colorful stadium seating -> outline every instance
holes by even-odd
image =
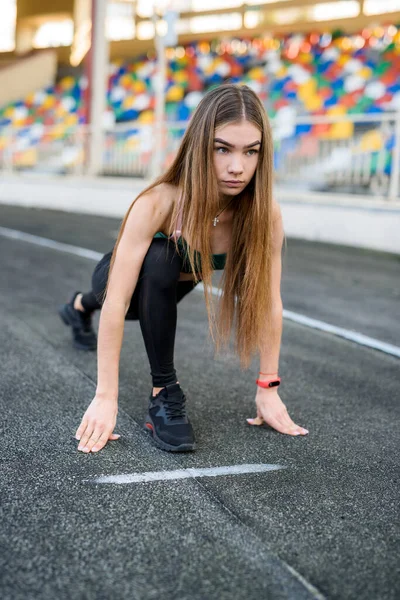
[[[361,31],[358,35],[324,34],[294,35],[282,38],[204,42],[193,43],[184,48],[168,49],[166,112],[168,121],[187,121],[203,95],[210,88],[226,81],[243,82],[252,87],[264,103],[271,118],[275,116],[278,135],[284,138],[294,134],[345,140],[353,134],[352,123],[313,125],[299,125],[291,132],[290,125],[295,115],[336,115],[358,113],[368,114],[400,109],[400,33],[394,25]],[[64,77],[53,87],[32,94],[15,104],[0,108],[0,150],[5,145],[4,126],[16,128],[15,149],[21,152],[27,151],[36,145],[39,140],[61,140],[70,133],[77,124],[84,123],[83,95],[86,84],[85,78]],[[156,66],[154,58],[144,56],[131,63],[121,62],[111,64],[108,85],[108,107],[110,123],[136,121],[144,125],[153,123],[154,107],[154,85]],[[125,141],[132,145],[134,140],[128,136]]]

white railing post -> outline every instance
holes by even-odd
[[[394,144],[392,152],[392,159],[391,164],[392,164],[388,197],[390,200],[395,201],[399,196],[400,163],[400,111],[398,111],[395,118],[394,139]]]
[[[98,175],[102,172],[103,162],[105,137],[103,117],[106,105],[106,97],[107,83],[106,78],[109,49],[105,31],[106,16],[107,8],[107,0],[95,0],[92,2],[93,12],[92,17],[91,62],[89,82],[90,88],[90,124],[88,146],[88,159],[86,171],[90,175]]]
[[[5,134],[6,144],[4,150],[3,168],[6,174],[11,174],[13,171],[13,157],[14,137],[14,133],[12,127],[7,127],[5,130]]]
[[[164,151],[163,147],[164,137],[165,103],[166,71],[166,50],[164,37],[159,33],[158,26],[159,19],[158,15],[154,12],[152,20],[154,25],[155,35],[155,44],[157,55],[157,72],[155,78],[155,96],[154,127],[153,150],[150,168],[151,178],[154,179],[159,176],[163,169],[163,165]]]

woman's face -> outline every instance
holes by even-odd
[[[257,127],[248,121],[244,120],[239,123],[230,123],[215,129],[214,138],[214,165],[220,192],[223,197],[231,197],[240,193],[251,180],[257,167],[259,152],[261,144],[261,133]]]

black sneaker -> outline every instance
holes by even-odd
[[[149,410],[145,422],[145,429],[152,435],[158,446],[164,450],[171,451],[190,451],[195,449],[195,440],[192,426],[186,414],[185,407],[186,398],[178,383],[174,383],[166,386],[154,397],[150,394],[149,405]]]
[[[92,326],[91,313],[87,313],[74,309],[74,301],[76,297],[80,292],[75,292],[70,302],[61,306],[58,311],[63,322],[67,325],[72,327],[73,340],[73,344],[76,348],[88,351],[96,350],[97,346],[97,338]]]

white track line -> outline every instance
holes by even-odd
[[[36,245],[52,249],[97,261],[102,258],[103,254],[87,249],[78,247],[68,244],[58,242],[45,238],[23,232],[17,230],[0,227],[0,235],[11,239],[23,241]]]
[[[325,332],[331,333],[335,335],[354,342],[360,345],[366,346],[400,358],[400,347],[372,338],[358,332],[346,329],[318,320],[290,311],[284,309],[283,316],[287,319],[302,324],[314,329],[318,329]]]
[[[378,350],[387,354],[400,358],[400,347],[369,337],[360,333],[339,327],[284,309],[283,314],[284,318],[306,326],[310,328],[330,333],[363,346]],[[0,235],[7,238],[23,241],[55,250],[96,261],[98,261],[102,258],[103,254],[92,250],[78,247],[68,244],[58,242],[45,238],[25,233],[17,230],[0,227]],[[212,293],[217,296],[221,293],[220,289],[213,286]],[[203,293],[203,284],[199,283],[194,289]]]
[[[96,478],[91,480],[85,480],[86,483],[117,484],[121,485],[135,483],[151,483],[157,481],[166,481],[197,478],[200,477],[211,477],[227,475],[237,475],[251,473],[260,473],[288,468],[286,466],[277,464],[244,464],[240,465],[206,468],[191,468],[168,471],[159,471],[102,476]],[[292,576],[300,582],[312,595],[315,600],[326,600],[325,596],[292,567],[282,559],[280,557],[279,560]]]
[[[285,466],[277,464],[244,464],[238,465],[207,468],[190,468],[167,471],[159,471],[102,476],[90,481],[94,483],[103,483],[124,484],[148,482],[172,480],[202,477],[213,477],[227,475],[237,475],[249,473],[259,473],[287,468]]]

